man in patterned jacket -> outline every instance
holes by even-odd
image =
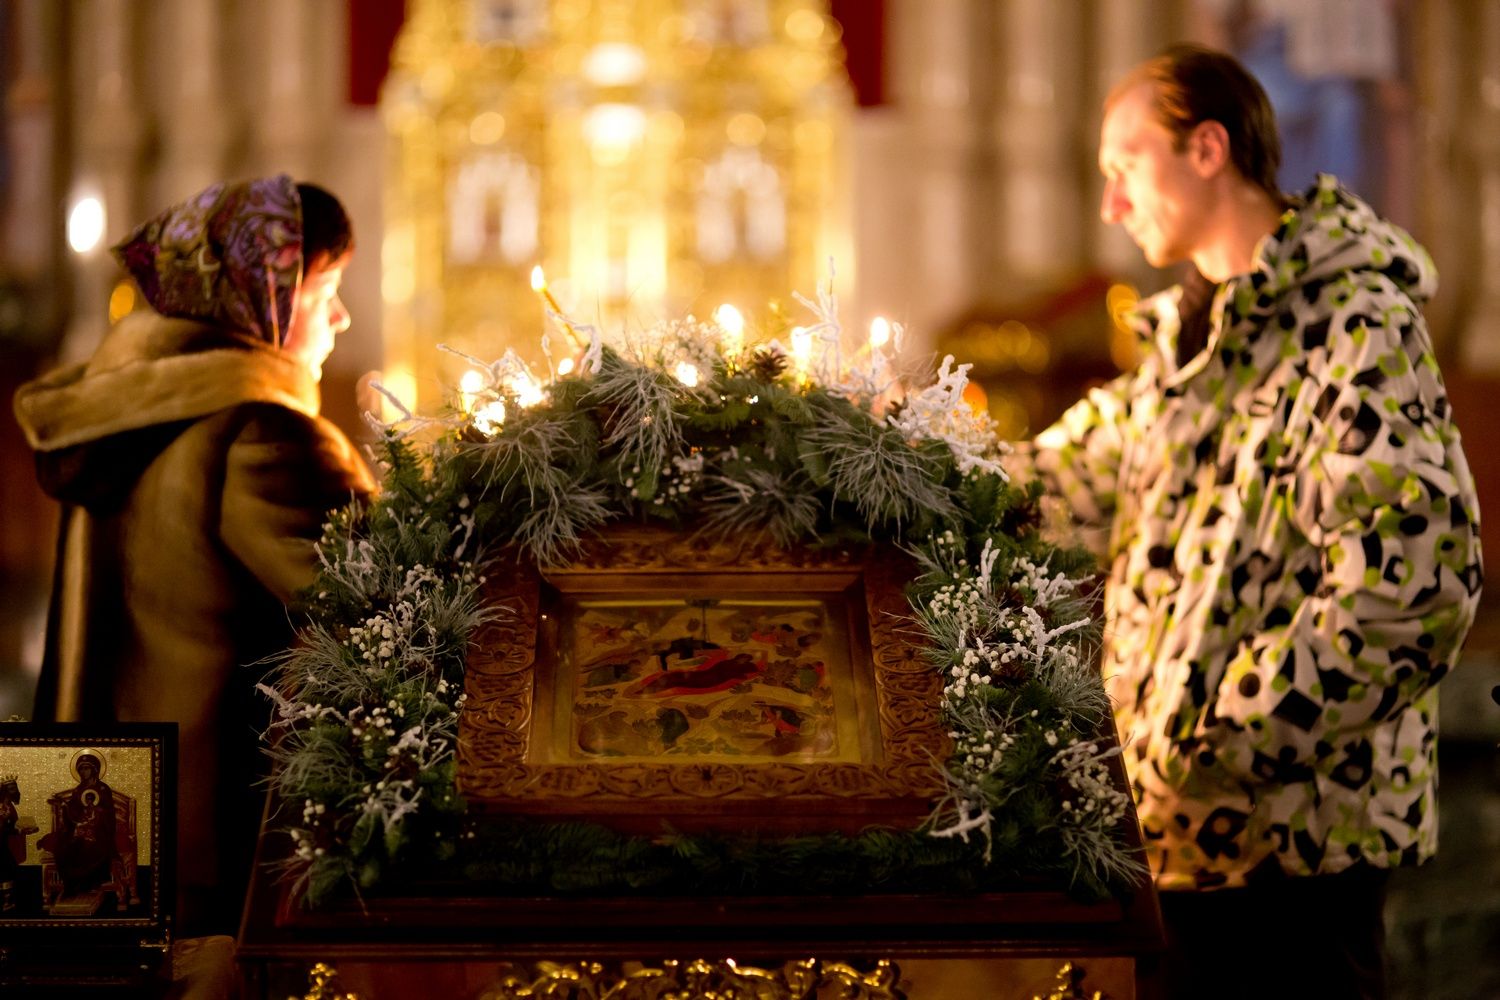
[[[1233,58],[1182,46],[1138,67],[1109,95],[1101,134],[1102,218],[1123,225],[1154,266],[1189,262],[1193,278],[1142,303],[1134,316],[1143,345],[1138,369],[1091,393],[1019,453],[1080,521],[1109,531],[1105,673],[1134,782],[1147,850],[1169,925],[1173,996],[1379,996],[1383,987],[1381,906],[1389,869],[1426,860],[1436,849],[1435,766],[1436,682],[1453,667],[1475,612],[1481,581],[1478,514],[1473,487],[1420,309],[1435,289],[1436,273],[1423,248],[1325,175],[1303,196],[1285,198],[1274,183],[1280,151],[1273,114],[1259,85]]]

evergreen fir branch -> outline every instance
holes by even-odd
[[[810,425],[817,419],[816,410],[806,397],[786,389],[778,384],[768,384],[760,395],[761,400],[767,405],[776,416],[789,423],[800,427]]]
[[[1109,697],[1099,680],[1097,648],[1091,643],[1079,643],[1064,647],[1037,670],[1037,678],[1050,692],[1063,712],[1072,720],[1077,728],[1086,732],[1098,731],[1110,717],[1111,707]]]
[[[476,472],[481,491],[497,493],[507,503],[515,503],[522,494],[533,503],[540,497],[549,499],[567,470],[574,466],[580,454],[590,451],[594,443],[594,427],[583,415],[546,410],[527,414],[507,424],[501,433],[486,441],[470,445],[465,449],[478,460]]]
[[[1128,794],[1114,786],[1105,761],[1121,752],[1119,747],[1105,749],[1095,742],[1076,741],[1057,753],[1053,759],[1070,791],[1056,820],[1065,853],[1076,859],[1076,871],[1087,872],[1106,884],[1126,884],[1146,874],[1146,867],[1139,857],[1122,849],[1120,843],[1120,828],[1129,814],[1130,802]]]
[[[675,408],[684,391],[683,385],[660,371],[627,361],[606,350],[601,368],[585,401],[604,412],[604,444],[617,450],[625,464],[655,469],[680,449],[680,429]]]
[[[705,533],[728,537],[765,530],[782,546],[791,546],[811,536],[818,522],[819,507],[812,487],[800,473],[784,474],[775,469],[750,468],[743,471],[743,479],[720,474],[708,476],[702,511]]]
[[[898,434],[869,420],[864,414],[849,408],[847,412],[832,406],[820,410],[818,422],[804,431],[803,441],[826,461],[834,499],[853,504],[872,531],[877,525],[894,530],[915,520],[919,512],[930,512],[945,520],[958,513],[931,462],[908,445]]]
[[[730,397],[719,408],[691,414],[685,420],[687,427],[693,430],[714,433],[727,433],[737,428],[750,419],[752,408],[744,397]]]
[[[521,519],[515,528],[513,538],[516,544],[528,551],[539,565],[560,564],[577,551],[584,538],[594,529],[614,516],[605,491],[573,479],[560,479],[554,483],[549,483],[542,496]]]
[[[506,525],[486,525],[487,532],[499,532],[543,562],[556,561],[575,549],[585,535],[611,517],[607,493],[599,486],[585,481],[588,465],[579,461],[580,453],[587,453],[593,436],[591,423],[576,414],[543,413],[509,427],[490,441],[470,446],[480,461],[480,482],[492,495],[494,517],[507,519]]]

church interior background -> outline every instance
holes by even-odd
[[[568,314],[618,333],[670,316],[734,305],[756,335],[787,337],[799,307],[791,296],[831,280],[852,346],[879,317],[907,328],[906,354],[974,363],[975,398],[1011,437],[1042,427],[1086,386],[1131,364],[1131,346],[1111,317],[1173,276],[1148,269],[1127,237],[1099,222],[1095,148],[1103,93],[1129,67],[1174,40],[1198,40],[1236,50],[1272,94],[1287,146],[1283,188],[1304,187],[1317,169],[1335,173],[1429,247],[1443,281],[1427,314],[1484,503],[1500,506],[1500,411],[1488,403],[1500,387],[1500,3],[1493,0],[422,0],[13,0],[0,7],[0,54],[6,98],[0,141],[0,378],[6,392],[53,364],[84,357],[132,298],[105,249],[136,221],[218,179],[281,171],[326,185],[350,206],[359,245],[343,294],[354,321],[325,370],[325,412],[354,435],[365,435],[355,391],[367,371],[418,407],[435,406],[460,383],[464,365],[439,342],[487,360],[510,348],[535,361],[547,317],[531,280],[536,265]],[[1492,588],[1461,669],[1444,682],[1444,846],[1437,863],[1397,881],[1390,910],[1395,987],[1413,997],[1500,994],[1500,767],[1500,712],[1489,692],[1500,680],[1500,589]],[[0,421],[0,717],[28,711],[42,643],[55,511],[36,488],[19,430]]]

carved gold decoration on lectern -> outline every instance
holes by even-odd
[[[739,964],[730,958],[712,963],[701,959],[688,962],[668,960],[657,966],[641,966],[631,962],[617,968],[594,962],[565,963],[539,962],[531,971],[506,973],[498,983],[481,995],[481,1000],[513,1000],[560,997],[582,1000],[662,1000],[678,997],[714,997],[723,1000],[813,1000],[820,997],[839,997],[848,1000],[905,1000],[897,986],[900,976],[896,963],[881,959],[870,972],[862,972],[850,965],[811,958],[786,963],[778,969],[765,969]]]
[[[302,1000],[360,1000],[355,993],[342,991],[337,970],[332,964],[320,962],[314,964],[308,971],[309,988]]]
[[[1091,990],[1086,983],[1087,969],[1070,961],[1063,964],[1056,974],[1056,983],[1047,997],[1035,996],[1033,1000],[1110,1000],[1109,996],[1101,991]]]

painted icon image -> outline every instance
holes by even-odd
[[[839,632],[827,600],[724,598],[581,599],[575,603],[564,658],[571,708],[570,758],[574,759],[625,758],[649,759],[827,761],[851,759],[857,748],[842,746],[835,702],[835,674],[847,668],[847,638]]]

